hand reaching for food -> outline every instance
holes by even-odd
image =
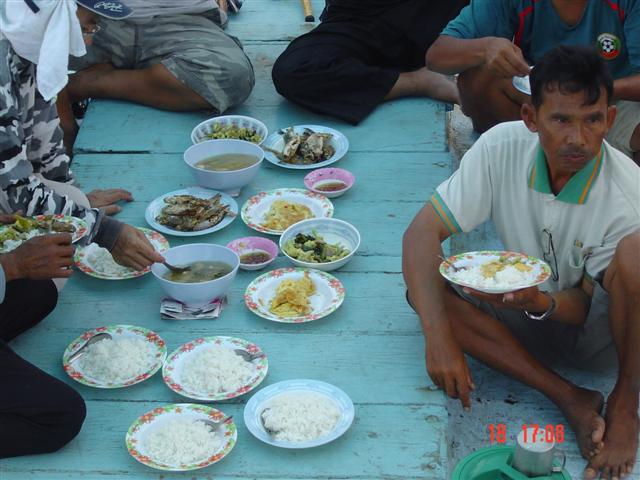
[[[164,259],[154,248],[142,231],[125,224],[123,229],[119,235],[111,252],[113,258],[118,264],[132,268],[137,271],[143,270],[147,267],[154,263],[162,263]]]
[[[133,201],[133,196],[129,191],[122,189],[95,189],[88,193],[87,197],[92,208],[102,208],[107,215],[112,215],[121,212],[122,208],[116,204],[120,201],[124,201],[129,202]]]

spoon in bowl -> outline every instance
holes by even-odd
[[[86,353],[87,347],[100,341],[108,339],[112,339],[112,336],[108,333],[102,332],[98,333],[87,340],[84,345],[77,350],[68,357],[68,364],[74,361]]]
[[[260,353],[253,354],[243,349],[234,349],[233,351],[244,360],[247,362],[251,363],[256,359],[258,359],[264,357],[264,353],[260,352]]]
[[[188,266],[175,266],[170,264],[165,260],[166,261],[162,262],[164,266],[168,268],[171,271],[177,273],[181,273],[190,270],[191,266],[187,265]]]
[[[452,262],[440,255],[438,255],[438,259],[439,258],[456,272],[467,269],[466,268],[466,266],[457,266],[452,263]]]
[[[232,416],[228,416],[219,421],[215,421],[206,419],[199,419],[197,420],[211,427],[211,432],[215,432],[221,428],[225,423],[231,419],[232,419]]]

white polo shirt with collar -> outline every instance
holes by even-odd
[[[617,243],[626,235],[640,229],[640,168],[628,157],[604,142],[600,153],[570,179],[558,195],[552,194],[545,156],[536,133],[530,132],[522,120],[500,124],[483,134],[463,158],[459,169],[437,188],[430,201],[451,233],[468,232],[491,218],[506,249],[545,259],[557,275],[557,280],[550,279],[540,288],[550,291],[557,291],[578,286],[584,276],[600,281],[613,256]]]

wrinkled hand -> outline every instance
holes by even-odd
[[[470,392],[475,389],[465,356],[457,341],[448,326],[438,327],[427,336],[426,357],[427,372],[435,385],[446,392],[448,396],[455,399],[459,398],[463,406],[467,410],[471,409]]]
[[[142,270],[154,263],[162,263],[164,259],[154,248],[147,238],[140,230],[125,224],[123,229],[119,235],[113,248],[111,253],[115,261],[120,264],[134,269],[138,271]]]
[[[71,244],[72,238],[71,234],[65,233],[33,237],[14,250],[0,257],[7,281],[20,278],[39,279],[64,278],[70,277],[72,273],[71,267],[73,263],[74,246]]]
[[[519,47],[518,47],[509,40],[502,38],[495,37],[487,39],[487,46],[485,52],[485,64],[489,71],[499,77],[504,77],[523,76],[529,74],[530,69]]]
[[[15,215],[11,214],[0,214],[0,224],[10,224],[14,223],[16,219]]]
[[[121,211],[122,209],[116,202],[123,201],[129,202],[133,201],[133,196],[129,191],[122,189],[104,189],[106,190],[96,189],[86,194],[92,208],[102,208],[107,215],[112,215]]]

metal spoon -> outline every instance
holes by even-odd
[[[255,360],[264,357],[264,353],[260,352],[261,353],[255,353],[253,354],[245,350],[241,349],[234,349],[234,352],[238,355],[242,357],[245,361],[251,363]]]
[[[455,265],[447,259],[440,255],[438,255],[438,259],[439,258],[445,263],[451,267],[454,271],[455,272],[456,272],[467,269],[466,268],[466,266],[457,266]]]
[[[112,337],[109,333],[104,332],[98,333],[87,340],[84,345],[77,350],[68,357],[68,364],[74,361],[86,353],[87,347],[100,341],[108,339],[112,339]]]
[[[187,265],[188,266],[175,266],[170,264],[165,260],[163,263],[167,268],[173,272],[177,273],[181,273],[190,270],[191,266]]]
[[[205,419],[201,419],[197,420],[200,421],[211,427],[213,433],[217,431],[226,423],[233,418],[231,417],[233,416],[228,416],[221,420],[216,422],[211,420]]]
[[[260,420],[263,427],[268,435],[273,436],[280,432],[278,431],[280,430],[274,430],[266,426],[265,421],[263,417],[263,415],[266,411],[270,409],[271,408],[266,408],[261,412],[260,416]]]

